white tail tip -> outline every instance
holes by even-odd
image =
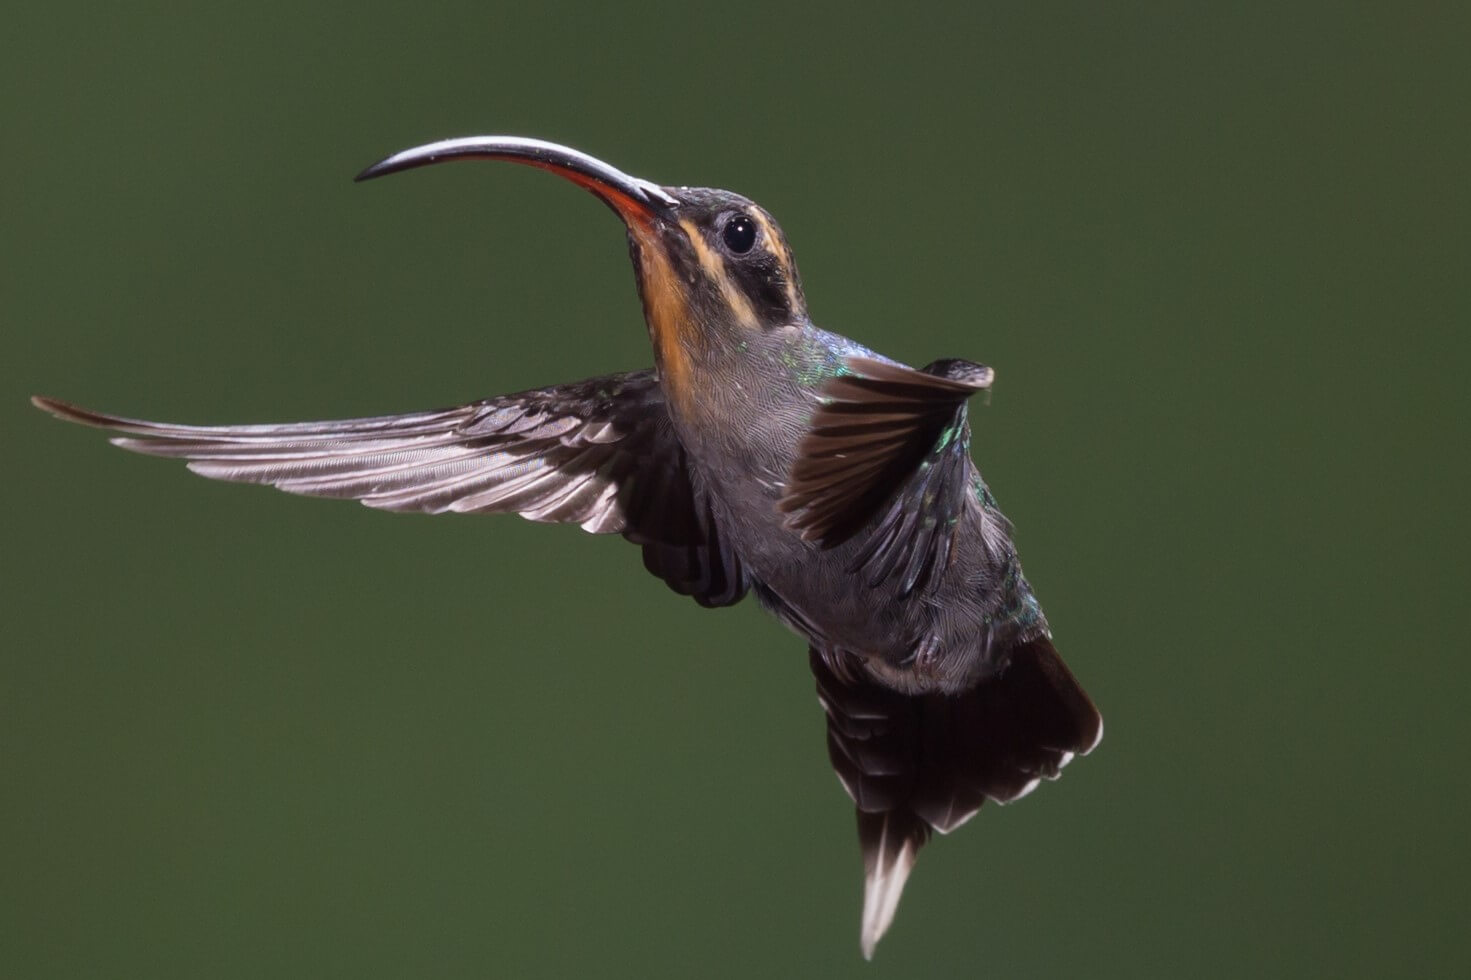
[[[903,889],[917,858],[918,844],[907,836],[897,840],[885,833],[883,844],[875,854],[866,875],[861,934],[861,949],[865,960],[871,960],[878,943],[893,921]]]

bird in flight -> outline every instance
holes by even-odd
[[[705,607],[730,606],[749,594],[807,643],[834,769],[855,805],[865,873],[860,947],[867,958],[889,926],[918,852],[934,832],[950,833],[987,801],[1018,800],[1101,739],[1102,717],[1055,650],[1046,618],[1022,571],[1007,521],[971,457],[967,400],[993,383],[991,368],[955,358],[912,369],[812,323],[788,241],[769,213],[728,190],[657,186],[566,146],[523,137],[489,136],[445,140],[396,153],[359,174],[359,181],[445,161],[501,159],[548,170],[594,193],[623,220],[653,350],[654,368],[545,387],[433,411],[326,422],[209,426],[149,422],[94,412],[46,397],[32,401],[57,417],[106,429],[122,449],[185,460],[192,471],[213,479],[271,485],[291,493],[358,500],[377,509],[430,513],[506,513],[621,535],[640,548],[647,570]]]

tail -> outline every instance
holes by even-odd
[[[1089,753],[1102,737],[1102,717],[1048,640],[1043,636],[1015,648],[1005,669],[964,694],[908,696],[889,689],[868,678],[854,657],[842,652],[811,650],[810,662],[828,719],[828,746],[832,764],[856,805],[866,876],[861,945],[867,959],[891,923],[906,879],[932,831],[947,833],[970,819],[987,799],[1006,804],[1028,794],[1044,779],[1055,779],[1076,754]]]

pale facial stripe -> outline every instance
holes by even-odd
[[[755,211],[754,217],[762,229],[764,239],[768,244],[768,249],[777,259],[782,269],[789,311],[798,311],[800,306],[793,269],[793,257],[781,236],[763,212]]]
[[[741,324],[749,329],[759,329],[759,321],[749,300],[733,283],[727,271],[723,257],[711,250],[698,227],[688,219],[682,219],[679,224],[692,244],[698,261],[709,279],[718,284],[727,307],[733,312]]]

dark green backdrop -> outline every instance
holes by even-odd
[[[1467,18],[1444,5],[1269,5],[1212,12],[1168,4],[847,5],[798,13],[785,6],[357,3],[337,5],[26,5],[8,12],[0,56],[3,505],[0,691],[0,974],[17,977],[1450,976],[1467,968],[1466,598]],[[859,864],[848,803],[829,771],[803,647],[751,604],[705,613],[645,575],[629,545],[508,518],[408,518],[198,480],[171,463],[131,457],[24,404],[37,391],[124,413],[186,421],[270,421],[419,409],[649,362],[618,223],[584,193],[522,168],[463,165],[355,187],[349,177],[380,155],[427,139],[484,131],[567,141],[660,182],[730,186],[765,203],[786,225],[817,321],[912,362],[959,355],[995,364],[1000,379],[976,422],[976,453],[1008,513],[1062,649],[1107,716],[1106,740],[1060,782],[929,847],[874,964],[858,959]]]

